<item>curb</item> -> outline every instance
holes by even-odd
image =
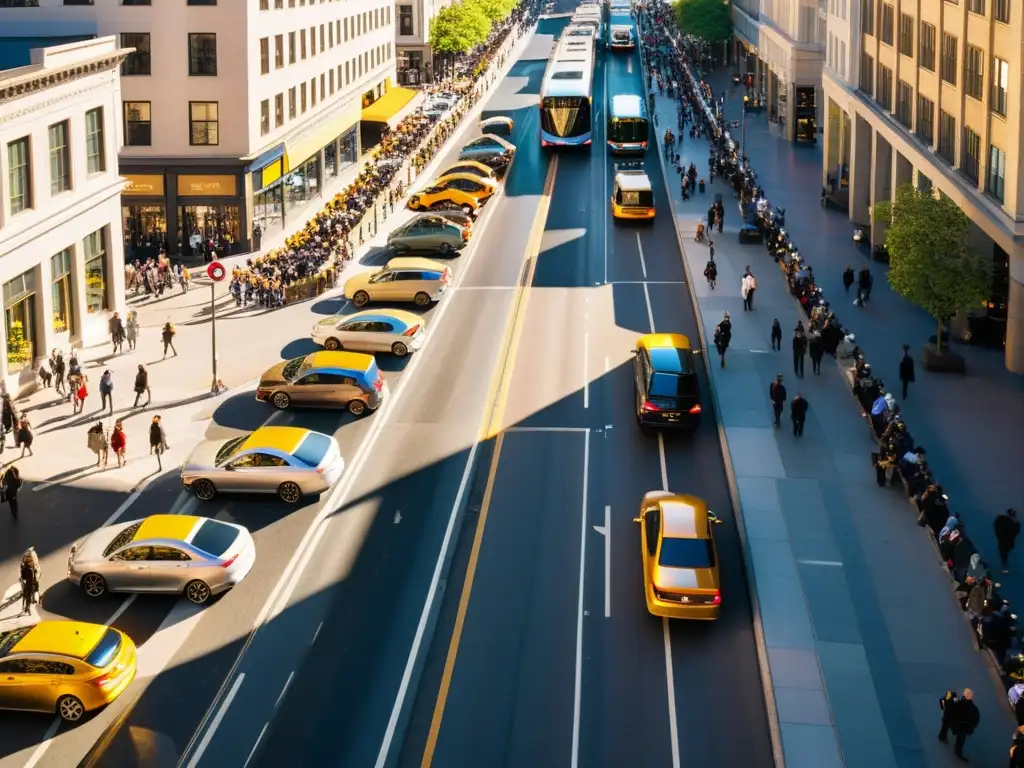
[[[662,148],[655,135],[654,150],[661,168],[668,204],[671,211],[673,226],[679,247],[679,251],[696,320],[702,349],[705,353],[701,355],[714,406],[717,431],[734,515],[738,523],[737,530],[740,540],[752,611],[755,645],[774,760],[775,768],[785,768],[785,757],[779,717],[775,699],[768,651],[765,638],[756,584],[756,577],[747,536],[740,495],[717,391],[713,383],[710,360],[707,352],[709,348],[706,331],[698,298],[695,293],[693,278],[685,253],[684,239],[676,213],[666,165],[662,153]],[[642,40],[639,45],[643,83],[647,83],[647,70]],[[657,110],[652,111],[652,121]]]

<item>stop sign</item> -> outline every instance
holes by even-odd
[[[223,264],[218,261],[212,261],[207,268],[207,273],[211,280],[215,282],[220,282],[226,277],[227,271]]]

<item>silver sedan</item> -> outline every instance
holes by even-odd
[[[108,526],[92,533],[72,546],[68,561],[67,578],[79,585],[87,596],[97,598],[109,592],[184,594],[193,603],[200,604],[240,583],[254,566],[256,553],[252,537],[244,527],[203,517],[161,514],[142,520]]]

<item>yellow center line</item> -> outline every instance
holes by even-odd
[[[442,676],[421,762],[422,768],[430,768],[436,748],[470,600],[503,444],[505,428],[503,424],[515,362],[521,337],[527,301],[535,274],[536,265],[546,224],[558,167],[558,155],[551,160],[525,254],[523,278],[517,287],[510,311],[487,399],[490,409],[480,440],[495,440],[483,498]]]

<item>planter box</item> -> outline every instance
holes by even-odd
[[[925,370],[939,372],[965,374],[967,369],[964,357],[948,348],[939,353],[933,343],[923,346],[922,355],[922,360]]]

